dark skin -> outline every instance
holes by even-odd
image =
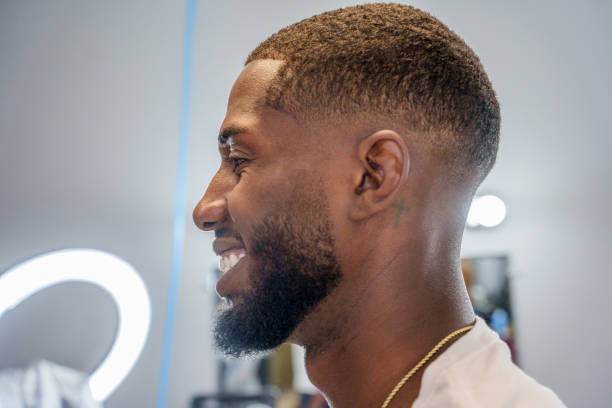
[[[307,372],[311,381],[320,389],[334,408],[379,407],[398,381],[440,340],[454,330],[472,324],[475,318],[460,270],[460,243],[473,189],[472,183],[453,183],[440,165],[414,135],[388,121],[365,116],[348,120],[340,117],[333,123],[299,123],[290,115],[270,108],[264,104],[265,92],[283,61],[259,60],[247,65],[234,84],[229,98],[227,114],[221,126],[221,133],[232,137],[220,138],[219,150],[223,159],[222,164],[193,213],[195,224],[203,230],[215,230],[222,240],[239,234],[248,253],[249,239],[258,220],[271,208],[291,196],[293,182],[299,178],[318,180],[327,198],[337,257],[344,272],[340,285],[308,315],[287,340],[305,347]],[[249,286],[249,269],[239,264],[216,285],[220,295],[239,301],[240,292]],[[423,368],[397,394],[390,407],[409,407],[418,396]]]

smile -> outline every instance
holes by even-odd
[[[231,249],[224,252],[220,254],[219,263],[219,268],[222,273],[226,273],[231,270],[234,266],[238,264],[241,259],[246,256],[246,252],[244,248],[234,248],[236,249]]]

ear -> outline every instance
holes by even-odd
[[[405,141],[398,133],[392,130],[380,130],[368,136],[360,141],[357,150],[358,159],[361,164],[359,173],[355,175],[354,184],[354,201],[349,213],[349,218],[355,221],[364,219],[386,208],[396,201],[400,186],[407,176],[410,162],[408,149]]]

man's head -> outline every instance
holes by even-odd
[[[341,324],[342,311],[358,281],[368,278],[364,270],[401,250],[417,260],[434,251],[456,251],[471,195],[495,162],[500,118],[495,94],[476,56],[457,35],[429,15],[411,7],[392,4],[371,4],[332,11],[301,21],[274,34],[253,51],[230,93],[228,108],[218,140],[223,163],[193,214],[199,228],[216,231],[215,251],[221,255],[221,269],[229,269],[216,286],[219,293],[233,302],[218,319],[217,340],[225,351],[237,355],[275,347],[289,338],[302,344],[316,340],[303,338],[321,328],[327,337]]]
[[[310,168],[317,161],[308,133],[288,115],[265,106],[265,94],[281,62],[267,60],[247,66],[235,82],[230,95],[227,114],[219,136],[219,147],[222,158],[221,167],[211,182],[203,199],[194,210],[194,220],[201,228],[215,231],[214,249],[221,258],[221,268],[225,273],[217,284],[217,293],[229,300],[222,307],[215,332],[217,344],[225,353],[236,356],[246,355],[273,348],[286,340],[306,315],[338,285],[342,273],[336,256],[328,199],[321,175]]]
[[[492,87],[478,58],[463,40],[442,23],[423,11],[405,5],[380,3],[339,9],[317,15],[282,29],[262,43],[251,53],[246,62],[268,59],[285,61],[267,95],[267,102],[269,106],[292,115],[303,122],[322,121],[334,123],[341,117],[349,121],[355,116],[361,115],[391,119],[395,124],[420,135],[421,141],[446,166],[463,177],[478,170],[483,178],[495,162],[500,124],[499,107]]]

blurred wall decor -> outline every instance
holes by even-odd
[[[505,254],[497,256],[485,256],[461,259],[461,267],[466,285],[475,313],[486,321],[489,326],[506,342],[511,352],[513,361],[518,364],[515,340],[515,333],[513,320],[512,301],[510,292],[509,259]]]

